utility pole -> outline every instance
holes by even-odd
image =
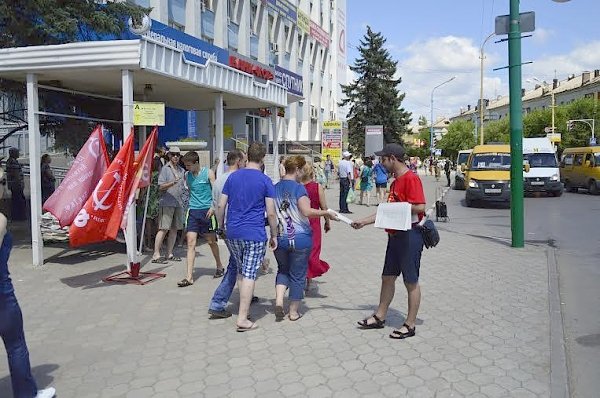
[[[511,184],[511,221],[512,247],[520,248],[524,247],[524,198],[523,175],[523,135],[522,112],[522,99],[521,95],[522,87],[521,54],[521,33],[519,8],[521,0],[510,0],[510,29],[508,35],[509,65],[510,131],[511,166],[510,176]]]
[[[480,48],[480,101],[479,108],[480,118],[479,127],[480,145],[484,145],[484,137],[483,133],[484,129],[483,124],[484,126],[484,108],[483,101],[484,103],[483,94],[483,90],[484,68],[484,47],[486,43],[489,39],[495,35],[495,33],[491,33],[483,42]]]

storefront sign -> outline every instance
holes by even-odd
[[[268,4],[269,8],[280,14],[289,20],[293,23],[296,24],[297,17],[296,8],[290,1],[286,0],[268,0]]]
[[[329,34],[322,29],[318,24],[311,20],[310,23],[310,36],[314,38],[314,39],[325,47],[328,48],[330,43]]]
[[[383,148],[384,138],[384,130],[382,125],[371,125],[369,126],[365,126],[365,155],[369,156],[380,150]]]
[[[323,121],[322,140],[322,154],[325,159],[328,154],[336,166],[341,158],[342,150],[342,121]]]
[[[297,11],[297,26],[299,30],[307,34],[310,34],[310,19],[309,15],[308,15],[298,8]]]
[[[151,30],[144,34],[143,36],[166,45],[174,47],[182,51],[186,60],[205,65],[208,60],[226,65],[228,61],[228,51],[180,31],[163,24],[155,20],[152,20]],[[138,39],[141,37],[129,31],[124,33],[124,39]]]
[[[135,126],[165,126],[165,104],[156,102],[134,102],[133,111],[133,122]]]
[[[275,69],[275,82],[283,86],[291,93],[299,96],[303,96],[303,80],[302,76],[283,68],[276,66]]]
[[[243,59],[236,55],[229,55],[229,66],[255,76],[255,77],[266,80],[274,80],[274,75],[273,71],[267,68],[254,63]]]

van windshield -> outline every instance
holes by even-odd
[[[510,154],[506,153],[479,153],[473,155],[471,166],[471,170],[506,170],[510,169]]]
[[[595,167],[600,167],[600,153],[594,153],[594,163]]]
[[[468,158],[470,154],[471,153],[459,153],[457,161],[458,166],[459,165],[468,163],[467,162]]]
[[[532,153],[523,155],[524,161],[528,162],[531,168],[554,168],[558,167],[556,158],[553,153]]]

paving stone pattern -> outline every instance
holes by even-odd
[[[14,249],[11,267],[24,318],[32,365],[39,386],[54,385],[61,397],[256,397],[549,397],[549,330],[546,260],[542,248],[512,249],[501,243],[443,231],[439,247],[423,252],[421,275],[423,298],[415,337],[402,341],[388,339],[389,332],[403,324],[406,308],[406,291],[399,282],[385,330],[358,330],[355,322],[372,313],[378,300],[380,276],[386,241],[385,233],[370,226],[358,232],[339,222],[325,238],[323,256],[332,267],[315,285],[305,300],[301,321],[275,323],[272,308],[274,273],[260,277],[255,291],[262,301],[252,306],[251,315],[261,328],[249,333],[236,333],[233,319],[207,320],[208,301],[219,281],[212,279],[213,262],[206,244],[198,248],[196,284],[185,289],[175,285],[184,275],[184,262],[166,266],[167,277],[145,286],[103,284],[99,279],[118,270],[124,254],[110,254],[101,250],[85,254],[59,247],[46,249],[46,255],[59,254],[41,270],[32,270],[26,245]],[[0,397],[10,396],[10,381],[6,359],[0,359]],[[353,204],[355,218],[376,210]],[[336,204],[337,189],[328,190],[329,201]]]

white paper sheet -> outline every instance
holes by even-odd
[[[375,223],[375,228],[380,228],[398,230],[407,230],[411,229],[412,219],[411,208],[411,204],[407,202],[396,202],[394,203],[382,203],[378,205]]]
[[[353,220],[352,220],[337,212],[331,209],[326,210],[331,214],[338,218],[341,221],[350,225],[352,224]]]

